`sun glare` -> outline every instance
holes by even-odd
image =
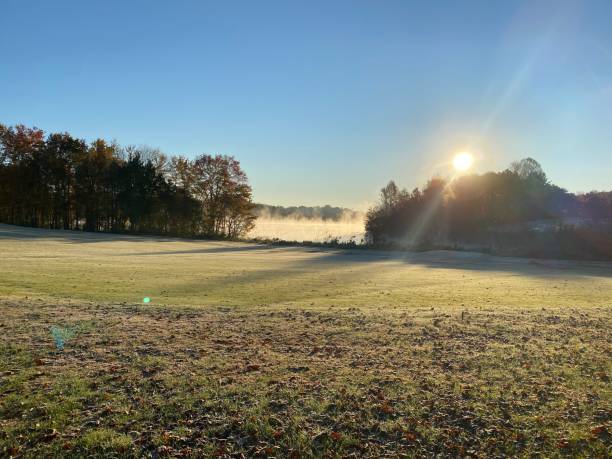
[[[468,170],[472,166],[474,159],[472,155],[468,152],[462,152],[457,154],[456,154],[453,160],[453,165],[456,170],[462,172]]]

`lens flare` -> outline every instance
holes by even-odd
[[[453,160],[453,165],[456,170],[462,172],[468,170],[472,165],[474,160],[473,155],[467,152],[462,152],[457,154],[456,154]]]

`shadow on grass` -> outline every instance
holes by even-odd
[[[220,254],[237,252],[238,253],[242,252],[265,251],[278,251],[284,249],[263,245],[250,245],[246,243],[242,243],[239,245],[218,245],[220,246],[184,250],[166,251],[134,252],[121,254],[117,254],[117,256],[126,256],[130,257],[139,256],[153,256],[176,255],[203,254]],[[214,241],[207,241],[208,244],[214,244]]]
[[[472,252],[453,251],[441,250],[422,252],[385,251],[369,250],[352,250],[321,250],[323,255],[308,261],[315,264],[336,263],[359,263],[392,262],[429,268],[513,273],[524,276],[547,277],[612,277],[612,262],[534,259],[513,257],[504,257]]]
[[[77,231],[49,230],[0,224],[0,239],[27,240],[41,239],[72,243],[88,243],[121,241],[130,242],[185,242],[204,245],[198,248],[178,250],[119,253],[113,256],[130,257],[144,256],[203,255],[209,254],[218,255],[260,252],[271,257],[287,252],[302,255],[299,260],[287,265],[284,261],[278,269],[266,270],[261,280],[286,275],[288,270],[307,271],[319,267],[357,264],[366,263],[374,265],[381,262],[389,262],[440,269],[451,269],[490,272],[508,272],[524,276],[558,278],[581,277],[612,277],[612,262],[533,259],[495,256],[480,253],[438,250],[426,252],[386,251],[370,249],[336,249],[316,247],[290,246],[273,246],[265,244],[228,242],[224,241],[173,238],[169,237],[141,236],[105,233],[90,233]],[[239,282],[239,276],[233,276],[227,280]],[[252,272],[246,276],[253,276]]]
[[[178,238],[151,236],[133,235],[109,233],[96,233],[73,230],[56,230],[17,226],[4,224],[0,224],[0,239],[25,240],[43,239],[51,241],[61,241],[73,243],[85,243],[108,242],[121,241],[140,242],[160,242],[181,240]]]

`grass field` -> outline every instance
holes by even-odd
[[[0,456],[39,457],[219,456],[303,457],[542,456],[605,457],[611,454],[612,404],[612,264],[498,258],[470,253],[436,252],[414,254],[357,250],[337,251],[312,248],[282,248],[250,244],[46,231],[0,225]]]

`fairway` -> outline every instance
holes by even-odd
[[[560,261],[494,257],[477,253],[441,251],[417,253],[271,246],[259,244],[41,230],[0,224],[0,455],[35,457],[55,455],[178,456],[370,456],[427,455],[492,457],[497,456],[566,455],[603,456],[610,453],[611,391],[612,263]],[[63,349],[59,349],[51,329],[62,331]]]
[[[431,307],[460,309],[464,307],[579,307],[584,308],[609,306],[612,299],[612,263],[553,261],[495,257],[474,253],[441,251],[418,253],[285,247],[218,241],[200,241],[33,229],[0,224],[0,295],[5,299],[102,302],[106,304],[139,304],[146,296],[156,305],[209,307],[228,306],[250,309],[296,307],[312,309],[358,307],[389,312],[414,307]]]

